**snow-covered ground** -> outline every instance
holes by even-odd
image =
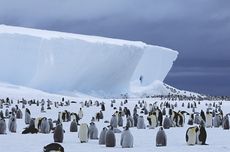
[[[201,152],[218,152],[216,151],[226,152],[230,152],[230,130],[224,130],[221,128],[206,128],[207,134],[207,145],[202,145],[188,146],[185,141],[185,133],[188,127],[187,123],[184,127],[178,128],[172,128],[165,130],[167,137],[167,147],[156,147],[155,143],[156,134],[159,128],[151,129],[144,129],[130,128],[134,138],[134,147],[129,149],[123,149],[120,145],[120,140],[121,134],[116,134],[116,146],[113,148],[108,148],[103,145],[99,145],[97,140],[91,140],[87,143],[80,143],[78,137],[78,133],[70,133],[69,128],[71,122],[64,122],[63,124],[65,131],[64,142],[60,144],[64,147],[66,152],[77,152],[75,151],[87,152],[92,151],[97,152],[106,151],[119,152],[121,151],[126,152],[130,151],[135,152],[150,152],[154,151],[161,152],[175,152],[194,152],[192,151]],[[17,119],[17,133],[11,133],[7,130],[7,135],[0,135],[0,152],[41,152],[44,146],[53,142],[53,133],[45,134],[21,134],[22,131],[26,126],[23,119]],[[27,88],[12,86],[14,85],[1,84],[0,91],[0,98],[4,98],[9,97],[14,100],[14,104],[17,104],[17,99],[21,99],[23,97],[26,99],[33,99],[40,100],[44,98],[45,100],[49,98],[51,100],[61,102],[63,95],[58,95],[50,94]],[[78,103],[73,103],[69,106],[65,106],[57,108],[52,105],[50,110],[46,110],[46,113],[40,113],[41,108],[34,105],[31,106],[27,105],[25,106],[30,109],[32,117],[44,117],[56,119],[59,111],[67,110],[71,112],[77,112],[81,106],[80,103],[91,98],[86,96],[79,98],[65,96],[65,100],[75,101]],[[108,123],[104,123],[105,120],[110,121],[112,115],[115,111],[110,105],[110,99],[97,99],[100,102],[104,101],[105,105],[104,120],[95,123],[100,133],[103,127],[108,126]],[[96,113],[100,111],[100,107],[92,106],[83,108],[84,116],[80,123],[85,122],[89,124],[91,119]],[[153,99],[150,98],[146,99],[129,99],[127,104],[123,105],[129,108],[132,114],[133,108],[140,100],[144,100],[148,103],[153,103],[157,101],[160,105],[160,99]],[[225,114],[230,112],[230,102],[223,102],[222,108],[224,113]],[[214,102],[208,101],[202,101],[196,110],[198,112],[202,109],[206,110],[205,103]],[[182,108],[181,106],[182,102],[177,100],[178,106],[175,110],[185,110],[192,113],[192,109]],[[116,99],[115,107],[120,108],[120,102],[125,99]],[[149,124],[145,118],[145,125]],[[183,102],[187,105],[188,100]],[[186,123],[189,117],[186,116]],[[18,108],[22,108],[21,103]],[[25,109],[22,109],[24,115]],[[96,99],[92,99],[93,103]],[[140,108],[137,112],[140,113]],[[170,101],[173,103],[177,101]]]

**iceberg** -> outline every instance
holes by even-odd
[[[18,85],[21,85],[50,92],[74,91],[78,91],[86,93],[90,93],[95,92],[109,94],[117,94],[129,92],[129,87],[132,81],[137,81],[142,74],[143,78],[143,85],[147,85],[157,80],[163,81],[176,59],[178,52],[167,48],[151,45],[138,41],[131,41],[94,36],[67,33],[11,26],[4,25],[0,25],[0,55],[1,53],[0,68],[1,72],[0,77],[0,81]]]

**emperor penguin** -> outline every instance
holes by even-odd
[[[46,117],[44,117],[41,121],[40,129],[40,133],[48,134],[50,131],[50,126],[48,121]]]
[[[197,144],[204,145],[206,145],[207,132],[206,131],[204,125],[200,125],[198,129],[197,130]]]
[[[31,115],[30,111],[27,107],[25,110],[25,124],[29,124],[30,123]]]
[[[135,127],[137,127],[138,117],[139,117],[138,114],[133,114],[134,126]]]
[[[213,119],[213,126],[215,127],[219,127],[221,123],[221,120],[219,114],[215,114],[214,118]]]
[[[130,131],[128,126],[126,126],[123,131],[121,135],[121,138],[120,143],[123,149],[124,148],[133,148],[133,136]]]
[[[5,119],[1,118],[0,119],[0,134],[6,134],[6,124]]]
[[[150,123],[151,121],[150,128],[153,129],[157,127],[157,122],[158,120],[157,119],[156,112],[151,113],[147,118],[150,120]]]
[[[163,116],[166,115],[166,111],[165,106],[162,111],[162,114]]]
[[[91,122],[89,128],[89,135],[90,139],[98,139],[98,130],[94,122]]]
[[[164,130],[163,131],[163,127],[160,127],[158,133],[157,131],[156,140],[156,144],[157,148],[159,146],[166,146],[167,144],[167,137]]]
[[[101,132],[100,134],[99,141],[100,146],[101,145],[105,145],[105,140],[107,129],[108,128],[104,127]]]
[[[30,123],[28,127],[23,130],[25,131],[22,131],[22,134],[26,134],[30,133],[35,134],[33,133],[38,133],[38,129],[36,128],[35,127],[35,123],[33,118],[32,120],[31,118]]]
[[[115,114],[113,114],[111,120],[110,119],[110,124],[113,128],[117,128],[118,122]]]
[[[194,119],[194,114],[190,114],[190,118],[188,120],[188,125],[193,125]]]
[[[16,118],[18,119],[22,119],[23,115],[21,109],[18,109],[16,112]]]
[[[83,143],[86,142],[84,143],[88,142],[89,129],[87,124],[86,123],[82,123],[80,126],[78,136],[81,143]]]
[[[134,125],[134,120],[132,116],[127,116],[126,125],[126,126],[133,127]]]
[[[200,129],[196,126],[194,127],[189,127],[186,132],[186,141],[188,145],[195,145],[196,144],[197,136],[197,131]]]
[[[163,115],[160,109],[157,111],[159,111],[157,119],[158,120],[158,124],[156,125],[162,126],[163,116]]]
[[[196,124],[200,124],[201,118],[201,116],[197,113],[195,114],[194,123]]]
[[[54,126],[53,127],[53,122],[51,118],[49,118],[48,121],[50,127],[50,131],[53,130]]]
[[[53,138],[54,138],[54,142],[57,142],[62,143],[63,141],[64,135],[64,131],[61,123],[57,125],[54,131]]]
[[[80,108],[78,114],[79,119],[82,119],[83,117],[83,112],[82,108]]]
[[[59,112],[58,115],[58,121],[62,123],[64,120],[64,112]]]
[[[118,117],[118,125],[119,127],[123,127],[123,120],[121,112],[119,112]]]
[[[5,118],[9,118],[10,114],[9,116],[9,110],[7,108],[5,111]]]
[[[10,132],[16,133],[17,125],[16,118],[14,114],[10,117],[10,118],[8,122],[8,128]]]
[[[78,125],[75,119],[73,119],[70,125],[70,132],[77,132],[78,130]]]
[[[207,128],[213,127],[212,126],[213,122],[212,121],[212,114],[210,112],[206,112],[206,123],[205,123]]]
[[[115,135],[113,131],[113,127],[111,125],[110,128],[106,133],[105,143],[106,147],[115,147],[116,145],[116,139]]]
[[[163,126],[164,129],[169,129],[171,125],[171,121],[169,117],[166,115],[165,119],[164,117]]]
[[[145,129],[146,128],[144,120],[144,117],[143,116],[139,116],[138,118],[137,125],[137,129]]]
[[[200,115],[203,121],[206,122],[206,119],[205,114],[203,110],[201,110]]]
[[[64,152],[64,149],[60,144],[56,143],[53,143],[49,144],[45,146],[44,145],[43,152]]]
[[[229,119],[227,114],[223,119],[223,124],[222,122],[223,129],[228,130],[229,128]]]

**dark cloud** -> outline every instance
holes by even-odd
[[[195,0],[191,1],[177,0],[172,1],[152,0],[116,0],[112,1],[104,0],[35,0],[22,0],[18,1],[12,0],[0,0],[0,23],[5,24],[61,31],[118,38],[133,40],[140,40],[150,44],[154,44],[163,46],[178,50],[179,54],[178,58],[165,81],[176,87],[212,94],[224,94],[229,95],[228,90],[230,90],[229,80],[230,54],[230,1],[228,0]]]

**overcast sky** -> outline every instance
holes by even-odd
[[[102,36],[132,40],[140,40],[149,44],[159,45],[171,48],[179,52],[179,56],[165,81],[168,84],[178,88],[213,95],[230,95],[230,0],[192,0],[190,1],[182,0],[92,0],[0,0],[0,24],[15,25],[43,29],[54,30]]]

